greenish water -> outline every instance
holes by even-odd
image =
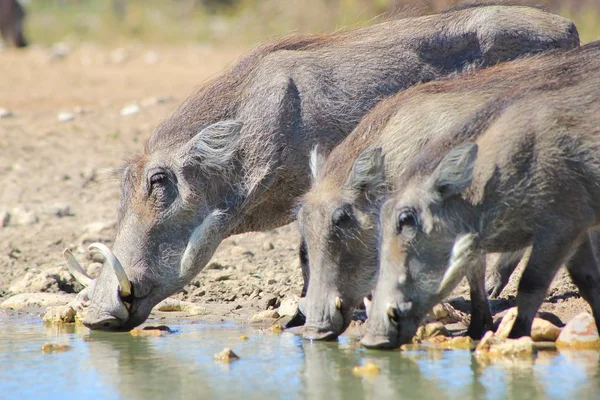
[[[257,329],[224,324],[217,325],[184,323],[169,326],[178,333],[157,337],[134,337],[127,333],[91,332],[84,328],[61,328],[42,325],[38,315],[10,314],[0,311],[0,399],[147,399],[151,398],[168,399],[279,399],[358,399],[362,398],[385,399],[600,399],[600,352],[539,353],[535,358],[524,360],[507,360],[486,366],[479,364],[468,350],[391,352],[371,351],[360,348],[353,339],[343,338],[333,343],[311,343],[289,333],[276,334]],[[382,369],[379,375],[366,377],[354,376],[352,367],[371,361]],[[227,365],[214,361],[212,355],[229,346],[240,356],[240,360]],[[40,350],[45,343],[68,344],[71,350],[47,355]],[[249,336],[247,341],[240,340],[241,335]]]

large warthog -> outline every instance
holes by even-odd
[[[24,37],[23,28],[23,21],[25,17],[25,11],[17,0],[0,0],[0,32],[6,43],[19,47],[24,47],[28,45]]]
[[[490,252],[510,252],[532,246],[531,254],[519,284],[517,299],[518,314],[509,336],[515,338],[530,334],[532,321],[558,268],[564,263],[581,294],[592,307],[596,323],[600,325],[600,272],[593,251],[595,243],[588,240],[588,231],[600,223],[600,41],[581,50],[581,70],[542,79],[493,99],[475,113],[463,127],[431,142],[409,166],[399,181],[399,192],[384,204],[381,211],[382,237],[379,274],[363,344],[368,347],[395,347],[410,340],[426,312],[453,289],[468,270],[481,270],[483,256]]]
[[[232,70],[204,85],[159,126],[148,142],[144,154],[132,159],[123,167],[117,234],[112,251],[102,248],[118,275],[105,268],[87,291],[89,306],[83,321],[92,329],[129,329],[143,322],[158,302],[179,290],[207,264],[221,240],[232,234],[273,228],[291,222],[296,199],[308,189],[310,182],[308,161],[310,149],[317,144],[328,150],[343,139],[379,100],[419,82],[428,81],[472,67],[489,65],[530,52],[538,52],[554,48],[571,48],[578,45],[577,31],[570,21],[534,8],[510,6],[475,6],[442,14],[391,21],[345,33],[314,37],[286,39],[260,47],[237,63]],[[68,251],[64,254],[74,271],[79,267]]]
[[[305,337],[312,339],[333,339],[343,332],[350,322],[354,310],[375,286],[378,268],[379,211],[382,199],[399,189],[399,178],[415,156],[433,139],[460,127],[468,121],[478,122],[472,118],[473,112],[491,99],[510,89],[545,79],[577,75],[588,68],[589,60],[600,56],[600,49],[594,44],[566,52],[554,52],[524,58],[460,76],[417,86],[380,102],[361,122],[349,136],[336,147],[326,159],[319,151],[313,152],[311,165],[314,182],[310,190],[301,198],[297,214],[300,231],[307,248],[310,265],[310,280],[302,308],[306,316]],[[480,271],[473,269],[467,277],[470,283],[473,312],[469,335],[479,337],[492,325],[485,291],[479,291]],[[494,274],[501,275],[500,282],[494,282],[502,287],[519,260],[522,252],[502,254],[496,266],[492,266]],[[367,312],[369,300],[365,298]]]

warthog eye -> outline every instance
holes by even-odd
[[[167,175],[163,172],[159,172],[153,174],[150,179],[150,184],[153,186],[157,184],[162,184],[166,181],[167,177]]]
[[[415,229],[417,226],[417,218],[413,210],[405,210],[400,212],[398,216],[396,229],[398,234],[407,233],[407,230],[411,229]]]
[[[350,205],[346,204],[344,206],[337,208],[334,212],[332,216],[332,223],[335,227],[340,228],[344,228],[351,224],[352,220],[352,209]]]

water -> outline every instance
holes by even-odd
[[[226,324],[215,325],[186,323],[170,324],[178,333],[157,337],[134,337],[127,333],[91,332],[84,328],[44,326],[37,315],[10,315],[0,311],[0,399],[54,398],[67,399],[271,399],[359,399],[363,398],[449,399],[600,399],[600,352],[590,351],[554,353],[544,352],[529,360],[509,360],[485,366],[478,363],[468,350],[391,352],[371,351],[360,348],[354,339],[343,338],[333,343],[311,343],[289,333],[277,334],[258,329]],[[379,375],[366,377],[354,376],[351,368],[367,362],[376,363],[382,369]],[[229,364],[213,361],[213,355],[226,347],[232,348],[242,359]],[[72,349],[60,353],[46,354],[41,351],[43,343],[68,344]],[[250,340],[240,340],[241,335],[247,335]]]

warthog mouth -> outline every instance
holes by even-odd
[[[342,308],[342,301],[340,297],[336,297],[333,305],[335,306],[333,314],[330,318],[326,317],[317,321],[311,320],[310,315],[304,326],[303,338],[309,340],[322,340],[326,341],[331,340],[335,340],[343,331],[347,327]]]
[[[108,264],[116,275],[118,282],[118,300],[128,313],[125,319],[114,316],[107,312],[94,307],[85,311],[83,321],[84,325],[91,329],[110,330],[128,330],[128,322],[135,313],[134,301],[139,304],[140,299],[136,299],[133,292],[133,286],[120,262],[114,254],[108,247],[101,243],[91,243],[87,250],[98,250],[105,258]],[[77,281],[87,288],[93,283],[93,279],[86,274],[69,249],[63,250],[63,256],[67,264],[68,269]]]

